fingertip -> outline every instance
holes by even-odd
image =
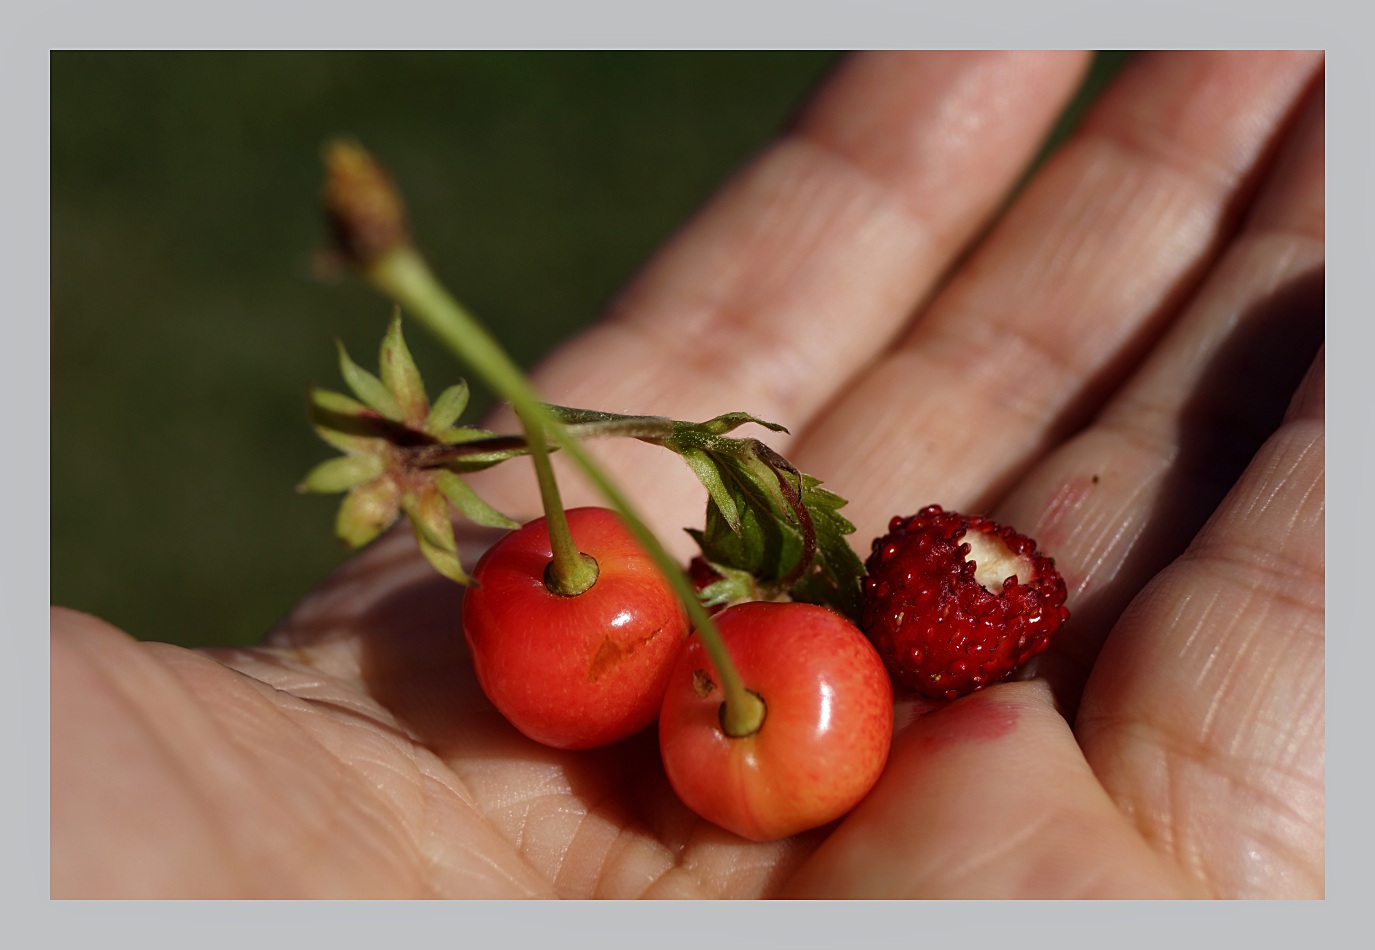
[[[1297,388],[1284,418],[1285,423],[1302,420],[1311,420],[1322,421],[1325,417],[1325,343],[1318,351],[1305,375]]]

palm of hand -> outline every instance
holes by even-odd
[[[87,617],[56,611],[53,622],[53,893],[302,896],[1314,896],[1323,892],[1322,358],[1293,395],[1321,335],[1322,109],[1314,57],[1183,56],[1140,60],[914,321],[910,313],[996,203],[1075,78],[1073,57],[860,57],[838,73],[784,142],[764,156],[663,253],[604,323],[548,361],[538,381],[553,401],[701,418],[740,407],[788,424],[794,434],[774,446],[847,497],[861,539],[925,502],[987,510],[1038,538],[1067,576],[1074,618],[1034,673],[943,708],[904,700],[888,770],[868,800],[838,824],[787,842],[752,845],[694,818],[667,788],[652,734],[592,753],[560,753],[525,741],[492,710],[475,684],[458,627],[459,588],[430,574],[403,531],[390,534],[310,595],[258,650],[192,652],[133,641]],[[673,461],[637,455],[633,491],[662,538],[700,519],[701,493]],[[499,467],[474,485],[501,509],[527,515],[534,495]],[[604,447],[621,460],[646,447]],[[571,504],[596,500],[573,484]]]

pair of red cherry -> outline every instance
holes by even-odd
[[[826,608],[800,603],[747,602],[710,617],[694,603],[684,577],[666,578],[673,561],[621,500],[619,490],[568,431],[568,409],[561,420],[491,335],[447,292],[411,243],[400,197],[382,167],[360,146],[339,142],[326,147],[325,206],[338,258],[419,320],[512,406],[521,421],[547,516],[509,533],[478,561],[463,605],[463,626],[480,684],[497,709],[525,735],[551,746],[576,750],[614,742],[647,728],[657,716],[664,768],[676,792],[699,816],[759,841],[782,837],[837,819],[862,799],[883,769],[891,740],[892,694],[889,676],[876,650],[855,626]],[[760,443],[744,441],[713,462],[725,434],[746,421],[782,429],[743,413],[729,413],[695,427],[664,419],[574,411],[580,424],[665,445],[688,457],[730,530],[739,531],[739,507],[716,465],[772,500],[771,481],[779,480],[778,509],[807,523],[805,548],[815,549],[818,535],[803,497],[817,486]],[[503,517],[473,498],[456,477],[441,485],[432,469],[457,460],[402,461],[385,443],[359,447],[357,431],[328,437],[349,455],[380,449],[371,460],[333,463],[313,480],[318,490],[333,490],[358,474],[424,484],[435,504],[411,517],[427,557],[451,578],[462,581],[444,497],[485,525]],[[343,415],[372,422],[373,416],[414,428],[394,403],[409,402],[419,429],[407,443],[429,449],[482,441],[475,429],[448,443],[441,420],[454,421],[462,407],[460,397],[430,408],[397,326],[395,344],[382,352],[381,381],[340,359],[346,377],[365,406],[346,399]],[[636,528],[636,534],[611,509],[562,509],[546,443],[562,450]],[[385,520],[373,513],[348,541],[375,536]],[[836,549],[851,557],[837,517],[828,518]],[[835,510],[844,500],[820,492],[817,504]],[[469,458],[472,471],[501,460]],[[397,434],[387,426],[374,437],[389,443]],[[815,550],[803,557],[799,571],[811,565]],[[689,631],[688,613],[696,615],[699,630]]]
[[[889,676],[876,650],[854,624],[827,608],[801,603],[743,602],[712,618],[745,688],[762,702],[763,719],[747,735],[729,735],[720,676],[700,636],[692,634],[681,600],[615,512],[602,508],[578,508],[565,512],[577,549],[597,563],[597,581],[583,593],[568,597],[551,592],[544,575],[554,555],[543,517],[503,537],[478,562],[462,608],[463,628],[481,687],[500,712],[527,737],[559,749],[586,749],[618,741],[649,727],[657,717],[663,765],[675,793],[697,814],[748,839],[773,840],[824,824],[846,813],[868,793],[885,765],[892,734],[893,698]]]

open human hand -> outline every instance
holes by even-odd
[[[53,608],[51,685],[52,893],[54,897],[1318,897],[1324,893],[1323,334],[1324,183],[1322,57],[1303,53],[1183,53],[1138,55],[1092,108],[1074,136],[1002,207],[1084,68],[1082,54],[878,53],[849,58],[778,141],[746,168],[648,266],[600,323],[552,355],[534,377],[550,402],[695,419],[743,408],[790,428],[769,443],[845,497],[860,539],[929,503],[990,514],[1035,537],[1067,579],[1072,617],[1049,650],[1010,680],[947,705],[901,697],[887,770],[865,801],[838,823],[782,842],[748,843],[697,818],[673,796],[649,733],[591,752],[560,752],[529,742],[497,715],[476,684],[458,624],[463,589],[433,573],[404,529],[388,533],[310,594],[254,649],[189,650],[134,640],[93,617]],[[689,554],[681,527],[701,523],[702,489],[681,463],[643,444],[593,445],[676,555]],[[506,464],[469,480],[495,506],[523,520],[539,513],[533,478]],[[460,528],[467,564],[494,539]],[[599,501],[567,471],[569,504]]]

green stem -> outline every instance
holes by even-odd
[[[546,433],[572,460],[617,511],[678,594],[719,676],[725,698],[722,722],[728,736],[746,736],[757,732],[763,721],[765,704],[745,687],[714,624],[683,572],[634,510],[627,497],[544,404],[530,382],[490,334],[444,288],[414,248],[404,244],[363,267],[363,274],[375,287],[399,303],[462,360],[470,365],[494,391],[510,402],[525,427],[532,451]]]
[[[415,468],[437,468],[454,461],[467,460],[494,464],[520,454],[529,454],[530,445],[523,436],[501,435],[480,438],[458,443],[432,443],[400,447],[409,465]],[[565,430],[569,435],[580,439],[618,437],[635,438],[652,444],[663,445],[672,432],[672,422],[658,417],[634,417],[629,419],[586,423],[563,423]]]
[[[596,560],[578,550],[572,537],[542,431],[542,422],[518,412],[527,440],[536,474],[552,550],[552,560],[545,573],[545,585],[552,593],[562,596],[574,596],[586,592],[595,584],[599,571]]]

